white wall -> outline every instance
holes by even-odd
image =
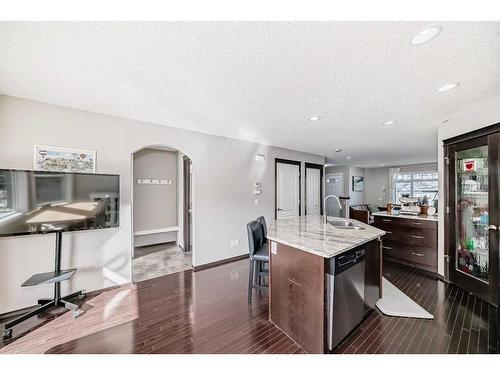
[[[121,196],[120,228],[87,232],[65,233],[63,241],[63,267],[77,267],[78,271],[72,280],[63,284],[63,294],[80,289],[94,290],[131,280],[131,154],[145,146],[164,145],[180,150],[193,160],[193,265],[199,265],[248,253],[245,223],[263,214],[269,222],[274,218],[274,158],[301,160],[304,171],[304,162],[323,164],[325,159],[320,156],[178,129],[71,109],[0,95],[0,168],[33,169],[33,144],[57,145],[97,151],[97,173],[119,173]],[[0,238],[0,313],[34,305],[38,297],[51,296],[52,286],[20,288],[20,284],[32,274],[52,270],[54,240],[53,235]],[[253,184],[258,181],[263,182],[263,194],[258,197],[260,205],[254,206]],[[240,247],[230,249],[229,242],[238,239]],[[265,154],[265,161],[255,161],[256,153]],[[302,196],[305,190],[302,185]]]
[[[445,209],[444,202],[444,190],[443,186],[444,178],[443,140],[500,122],[500,96],[496,96],[487,100],[473,104],[463,108],[462,110],[448,117],[449,121],[438,128],[438,162],[439,184],[438,233],[438,273],[444,276],[444,213]]]

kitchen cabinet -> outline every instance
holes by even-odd
[[[300,250],[283,244],[271,242],[271,246],[276,246],[271,252],[270,269],[270,304],[269,319],[300,345],[307,353],[327,353],[327,313],[334,307],[329,305],[328,293],[325,287],[327,283],[327,270],[329,259]],[[376,240],[358,247],[366,253],[363,267],[364,281],[355,287],[362,286],[361,295],[360,318],[376,306],[375,304],[381,296],[381,263],[380,242]],[[335,310],[344,314],[351,312],[353,307],[346,301],[332,301],[332,303],[340,303],[341,308]],[[349,291],[337,291],[337,294],[343,295]],[[338,284],[337,289],[345,286]],[[356,322],[352,328],[362,320]],[[349,334],[350,329],[345,330]]]
[[[324,306],[325,284],[325,269],[324,258],[275,242],[276,249],[271,253],[270,270],[270,320],[283,330],[289,336],[297,342],[307,353],[324,353]]]
[[[437,219],[423,219],[419,217],[401,216],[391,215],[386,213],[374,214],[374,226],[387,232],[383,239],[383,255],[384,259],[401,263],[435,273],[437,273]]]
[[[365,281],[364,299],[365,307],[365,313],[366,313],[375,307],[375,303],[382,297],[382,255],[380,249],[380,241],[372,241],[365,245],[366,254]]]

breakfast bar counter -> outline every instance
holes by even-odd
[[[329,217],[325,225],[323,216],[306,216],[287,219],[276,220],[269,225],[267,236],[268,239],[306,252],[326,258],[330,258],[341,254],[346,251],[378,238],[384,235],[384,231],[356,220],[348,220],[336,217]],[[335,222],[346,222],[353,223],[356,229],[347,229],[342,225],[335,226]]]

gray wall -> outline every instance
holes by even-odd
[[[344,195],[350,197],[349,206],[357,205],[365,203],[364,191],[360,192],[354,192],[352,189],[352,176],[364,176],[364,168],[348,166],[330,166],[325,168],[325,175],[332,173],[343,173],[344,191]],[[343,211],[340,215],[344,216]]]
[[[175,152],[147,148],[139,151],[134,154],[133,165],[133,200],[134,204],[133,217],[134,232],[172,227],[177,225],[177,153]],[[141,178],[152,178],[172,180],[172,185],[137,184],[137,180]]]
[[[363,176],[364,178],[364,168],[354,167],[349,167],[349,175],[348,179],[349,187],[350,204],[351,206],[356,205],[358,205],[366,203],[365,201],[364,194],[365,194],[364,190],[360,192],[354,192],[353,190],[352,181],[352,177],[355,176]]]
[[[382,167],[380,168],[365,168],[364,174],[365,190],[364,199],[367,204],[373,204],[379,206],[385,206],[388,202],[390,194],[389,187],[390,186],[389,179],[389,167]],[[383,196],[383,191],[385,188],[385,199]]]
[[[343,196],[349,196],[349,185],[348,181],[349,177],[349,167],[345,166],[329,166],[325,168],[325,185],[326,183],[326,178],[331,174],[343,174]],[[338,207],[336,202],[331,199],[329,199],[327,203],[327,213],[330,215],[337,216],[346,217],[345,208],[339,212]],[[327,192],[325,189],[325,196]]]
[[[323,164],[325,157],[253,143],[82,111],[0,95],[0,168],[33,169],[33,144],[43,144],[97,150],[97,172],[120,174],[120,228],[64,234],[62,267],[78,267],[73,280],[63,283],[63,293],[84,289],[89,291],[131,281],[132,234],[131,215],[132,154],[145,146],[165,145],[181,151],[193,160],[193,262],[196,266],[248,253],[245,224],[252,219],[264,214],[269,223],[274,217],[274,158],[300,160],[304,171],[304,162]],[[0,238],[0,313],[17,309],[35,304],[38,297],[52,294],[51,285],[34,288],[21,288],[20,284],[34,273],[52,270],[54,239],[53,235]],[[252,195],[256,181],[263,183],[263,194],[259,196]],[[265,161],[255,161],[256,153],[265,154]],[[230,247],[230,240],[239,240],[239,247]],[[302,201],[304,201],[304,179],[302,179]],[[254,202],[255,198],[260,199],[257,206]]]

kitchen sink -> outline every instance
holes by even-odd
[[[341,218],[337,219],[328,219],[327,222],[334,227],[338,229],[357,230],[362,230],[366,229],[364,228],[350,220],[346,219],[342,219]]]

